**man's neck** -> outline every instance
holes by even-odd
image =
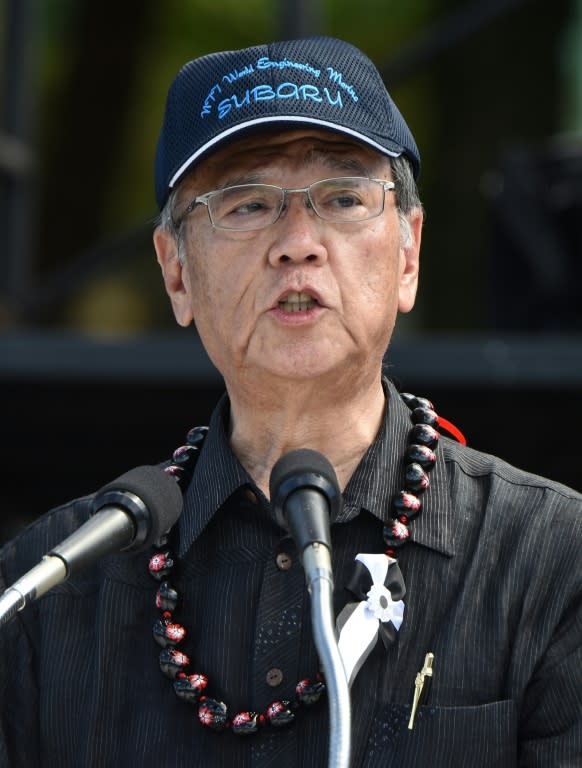
[[[265,390],[259,395],[251,389],[246,393],[237,389],[234,393],[229,390],[231,402],[230,444],[243,466],[267,496],[271,470],[275,462],[289,451],[301,448],[310,448],[323,454],[334,465],[340,487],[343,489],[380,428],[386,403],[380,375],[364,387],[360,381],[357,387],[328,387],[316,382],[296,382],[282,390],[279,384],[271,398]]]

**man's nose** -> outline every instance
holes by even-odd
[[[283,209],[278,220],[270,228],[274,235],[273,240],[269,253],[269,261],[274,266],[293,261],[305,261],[323,263],[327,260],[327,249],[325,243],[326,224],[314,211],[306,191],[294,190],[286,193]]]

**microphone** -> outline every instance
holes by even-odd
[[[279,459],[272,469],[270,480],[270,495],[277,521],[283,528],[288,528],[297,546],[306,574],[307,583],[310,590],[314,579],[318,578],[318,569],[329,569],[331,574],[331,562],[329,556],[331,548],[330,521],[334,521],[341,509],[342,499],[335,471],[328,459],[321,454],[311,449],[299,449],[288,453]]]
[[[29,603],[102,557],[120,551],[137,551],[148,548],[163,536],[174,524],[181,514],[183,498],[175,479],[158,466],[141,466],[131,470],[105,486],[95,494],[91,507],[91,516],[88,521],[45,555],[40,562],[6,590],[0,598],[0,625],[6,623]]]
[[[349,768],[351,740],[351,714],[348,681],[337,643],[333,605],[333,583],[330,524],[340,513],[343,501],[333,466],[321,453],[308,449],[300,449],[289,453],[280,458],[272,469],[269,486],[271,501],[277,521],[283,528],[288,528],[297,546],[305,572],[308,590],[311,597],[311,618],[315,643],[323,669],[328,693],[330,724],[329,753],[329,768]]]

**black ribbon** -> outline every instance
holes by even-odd
[[[367,595],[374,583],[370,572],[366,566],[358,560],[354,560],[351,573],[345,587],[355,598],[355,602],[350,601],[341,612],[338,618],[338,630],[339,632],[353,611],[361,601],[367,601]],[[392,600],[396,602],[404,597],[406,590],[403,577],[397,562],[393,562],[389,564],[384,584],[391,594]],[[397,631],[391,620],[379,622],[379,634],[386,649],[396,640]]]

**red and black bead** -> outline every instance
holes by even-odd
[[[182,481],[185,476],[185,469],[183,466],[179,466],[174,464],[167,466],[164,470],[167,474],[172,476],[178,481]]]
[[[151,576],[158,581],[161,581],[167,577],[174,565],[173,559],[169,551],[157,552],[152,555],[149,561],[148,569]]]
[[[198,426],[189,430],[186,437],[186,441],[188,445],[200,448],[204,441],[208,432],[208,426]]]
[[[405,515],[408,520],[412,520],[420,513],[422,506],[421,500],[414,494],[406,490],[402,490],[393,496],[392,504],[397,517]]]
[[[405,454],[405,458],[412,462],[418,463],[423,469],[428,470],[432,469],[436,462],[436,457],[434,452],[427,446],[413,443],[407,447]]]
[[[216,731],[221,731],[225,729],[228,723],[228,710],[225,703],[214,699],[203,697],[200,701],[198,711],[198,718],[202,724]]]
[[[257,732],[262,722],[261,717],[257,712],[243,711],[235,714],[231,721],[231,728],[234,734],[239,735],[251,735]]]
[[[157,591],[155,600],[157,608],[163,611],[168,611],[173,612],[178,604],[179,596],[176,590],[167,581],[163,581]]]
[[[181,625],[173,622],[167,618],[157,619],[154,625],[153,630],[154,638],[158,644],[165,648],[174,647],[183,641],[187,634],[185,628]]]
[[[440,434],[434,427],[427,424],[420,423],[414,425],[410,434],[410,440],[411,442],[427,446],[429,448],[434,449],[437,444],[440,437]]]
[[[197,673],[187,675],[183,672],[179,672],[173,684],[176,695],[184,701],[191,704],[196,703],[208,685],[208,679],[205,675]]]
[[[312,681],[306,678],[299,682],[296,687],[296,693],[297,699],[301,704],[310,705],[315,704],[321,697],[324,693],[326,688],[325,684],[321,681]]]
[[[160,653],[159,660],[160,668],[163,674],[170,679],[175,679],[178,674],[186,669],[190,663],[189,657],[184,653],[174,648],[165,648]]]
[[[386,524],[383,529],[384,540],[389,547],[396,548],[400,547],[408,541],[410,537],[410,531],[407,525],[396,519],[391,519]]]
[[[407,489],[416,493],[423,492],[429,486],[429,479],[427,474],[420,464],[414,462],[407,465],[405,469],[405,484]]]
[[[423,408],[431,410],[434,410],[434,406],[432,402],[428,399],[423,397],[417,396],[413,396],[411,402],[410,400],[409,406],[412,410],[416,408]]]
[[[190,465],[194,461],[195,461],[199,453],[199,448],[192,445],[184,445],[177,448],[174,452],[172,458],[173,463],[181,467]]]
[[[295,716],[291,709],[291,703],[287,700],[278,700],[271,703],[267,709],[266,714],[267,718],[271,725],[278,728],[290,725],[294,721]]]
[[[438,426],[438,416],[435,411],[429,408],[417,407],[411,412],[411,418],[414,424],[426,424],[435,428]]]
[[[400,396],[402,399],[410,408],[415,407],[411,405],[416,399],[416,395],[406,392],[400,392]]]

